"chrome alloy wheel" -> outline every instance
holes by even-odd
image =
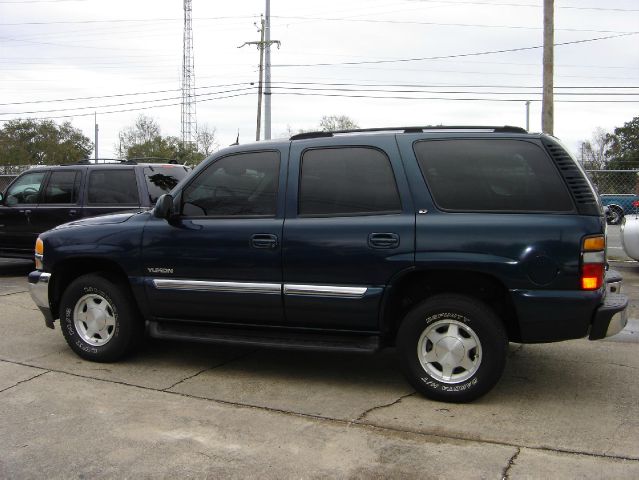
[[[81,297],[76,303],[73,314],[74,326],[82,340],[91,345],[98,346],[102,346],[109,342],[113,337],[116,325],[116,321],[113,308],[105,298],[97,294],[88,294]]]
[[[418,359],[421,365],[431,377],[438,381],[449,384],[456,384],[467,380],[477,372],[481,362],[481,343],[473,330],[463,323],[453,319],[442,319],[431,324],[424,330],[419,339],[417,346]]]

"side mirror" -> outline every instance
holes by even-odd
[[[158,198],[155,207],[153,211],[153,215],[157,218],[168,220],[174,215],[173,197],[169,194],[164,194]]]
[[[0,204],[4,203],[4,197],[3,193],[0,193]]]

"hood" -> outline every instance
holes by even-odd
[[[120,213],[103,215],[81,219],[60,225],[54,228],[54,230],[71,227],[88,226],[96,225],[117,224],[125,222],[132,217],[141,213],[139,210],[134,212]]]

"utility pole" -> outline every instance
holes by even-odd
[[[265,115],[264,136],[265,140],[271,140],[271,70],[270,47],[270,0],[266,0],[264,30],[264,39],[266,43],[265,48],[265,84],[264,99]]]
[[[259,75],[258,92],[258,107],[257,116],[256,139],[258,141],[260,140],[261,122],[261,109],[263,85],[263,73],[264,51],[266,47],[272,44],[277,44],[279,49],[281,42],[277,40],[265,40],[265,21],[263,17],[260,22],[260,27],[257,28],[260,33],[260,41],[245,42],[237,48],[241,48],[247,45],[256,45],[260,53]],[[269,112],[269,138],[270,136],[270,110]],[[269,103],[269,109],[270,107],[270,101]]]
[[[530,110],[530,106],[531,102],[530,101],[526,101],[525,103],[526,107],[526,131],[529,131]]]
[[[543,55],[543,88],[542,111],[542,131],[553,136],[554,126],[553,80],[554,70],[554,0],[544,0],[544,32]]]

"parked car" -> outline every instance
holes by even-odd
[[[125,162],[92,164],[85,161],[71,165],[38,167],[25,171],[12,182],[0,196],[0,257],[32,258],[34,242],[39,234],[60,224],[90,216],[140,209],[151,209],[159,196],[170,191],[191,169],[177,164],[139,164],[129,161]]]
[[[639,206],[639,196],[635,194],[602,194],[600,197],[602,203],[606,209],[606,218],[608,223],[612,225],[616,225],[620,224],[625,215],[636,212]]]
[[[395,346],[403,372],[416,390],[433,399],[456,402],[470,401],[488,392],[499,380],[507,358],[508,342],[542,343],[587,337],[593,341],[619,332],[626,324],[627,297],[606,288],[606,280],[621,286],[619,274],[606,273],[605,228],[602,206],[583,170],[554,137],[511,127],[413,127],[409,128],[306,133],[282,140],[239,145],[221,150],[203,162],[169,194],[161,196],[153,211],[76,221],[41,234],[36,243],[36,270],[29,275],[31,294],[51,329],[59,318],[65,340],[80,357],[93,361],[114,362],[133,350],[145,331],[157,338],[281,348],[372,352],[387,346]]]
[[[620,236],[623,249],[627,256],[639,262],[639,214],[629,214],[623,218],[620,230]]]

